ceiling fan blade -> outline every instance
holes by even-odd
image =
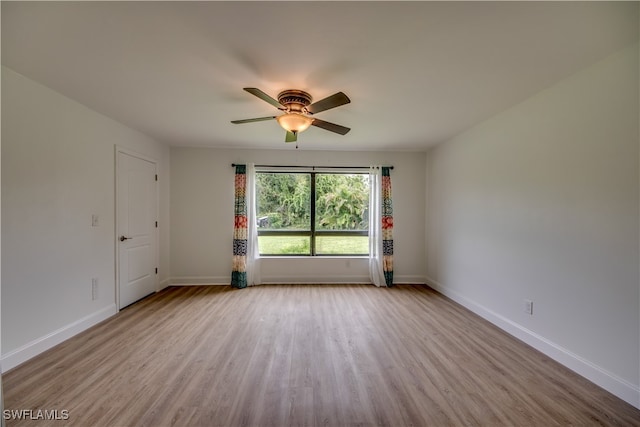
[[[284,110],[284,106],[278,102],[278,101],[259,89],[257,88],[244,88],[244,90],[250,93],[268,103],[274,106],[279,109]]]
[[[287,131],[285,139],[285,142],[289,143],[290,142],[296,142],[297,140],[297,133]]]
[[[349,98],[343,92],[339,92],[335,94],[314,103],[310,105],[306,108],[309,113],[313,114],[340,106],[351,102]]]
[[[318,119],[314,119],[312,123],[313,126],[319,127],[323,129],[343,135],[347,134],[351,129],[340,125],[325,121]]]
[[[231,121],[231,123],[235,124],[239,124],[264,121],[276,119],[276,116],[267,116],[269,117],[254,118],[250,119],[236,120]]]

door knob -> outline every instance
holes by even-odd
[[[122,236],[121,236],[119,240],[122,242],[126,240],[133,239],[130,237],[125,237],[124,235]]]

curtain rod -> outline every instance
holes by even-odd
[[[255,167],[276,168],[297,168],[316,169],[314,168],[323,169],[370,169],[370,167],[362,166],[310,166],[292,165],[286,166],[288,165],[255,165]],[[234,167],[239,164],[232,163],[231,166]],[[388,165],[389,169],[394,169],[394,166],[389,166]]]

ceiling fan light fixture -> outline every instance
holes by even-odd
[[[304,131],[310,127],[314,119],[299,113],[290,112],[277,117],[276,119],[281,127],[290,132],[297,133]]]
[[[297,133],[302,132],[312,126],[342,135],[346,135],[350,130],[350,128],[311,117],[317,113],[351,103],[350,99],[342,92],[338,92],[312,104],[312,98],[310,94],[304,91],[295,89],[288,89],[279,93],[277,100],[257,88],[247,87],[245,91],[274,106],[283,112],[281,116],[271,116],[240,120],[232,120],[231,123],[236,124],[259,122],[276,119],[279,125],[286,130],[285,142],[297,142]]]

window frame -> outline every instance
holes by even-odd
[[[258,237],[263,236],[300,236],[309,237],[310,243],[309,254],[267,254],[260,253],[259,244],[258,246],[259,257],[369,257],[370,253],[369,248],[366,254],[362,253],[326,254],[318,254],[316,250],[316,237],[327,236],[370,236],[369,229],[365,230],[316,230],[316,174],[322,174],[349,175],[370,175],[366,172],[346,171],[334,171],[320,170],[322,171],[310,170],[299,171],[293,170],[256,170],[256,175],[270,173],[295,174],[308,174],[310,177],[310,230],[261,230],[258,226],[257,231]],[[258,209],[257,200],[255,200],[256,206],[256,214]]]

